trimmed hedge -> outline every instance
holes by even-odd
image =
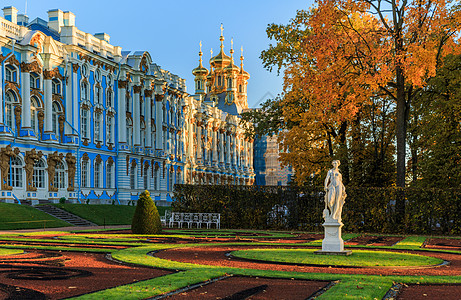
[[[154,202],[151,198],[150,193],[146,190],[140,194],[137,204],[135,212],[133,216],[132,225],[131,229],[133,234],[159,234],[162,230],[161,222],[157,208]]]
[[[225,228],[270,229],[295,229],[317,231],[323,231],[321,224],[323,223],[322,212],[324,208],[324,188],[306,188],[271,186],[236,186],[214,185],[175,185],[174,198],[172,206],[173,211],[184,212],[216,212],[221,214],[221,226]],[[345,230],[356,232],[389,233],[408,233],[425,234],[430,233],[457,234],[461,233],[461,190],[452,189],[376,188],[352,187],[346,187],[347,196],[342,215]],[[405,206],[403,211],[397,211],[395,204],[398,199],[404,199]]]

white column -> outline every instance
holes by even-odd
[[[4,125],[3,118],[3,105],[0,105],[0,124]],[[4,83],[5,78],[3,78],[3,67],[2,69],[0,64],[0,78],[1,80],[2,78]],[[3,84],[0,84],[0,96],[1,94],[3,98]],[[3,99],[2,101],[4,101]]]
[[[226,165],[228,168],[231,164],[230,157],[231,148],[230,146],[231,144],[231,136],[229,131],[227,131],[226,134]]]
[[[52,71],[49,71],[45,70],[44,73],[44,107],[45,111],[44,132],[46,134],[51,135],[53,134],[52,127],[52,75]],[[53,138],[48,138],[51,139]]]
[[[117,110],[118,118],[118,133],[119,143],[125,143],[127,142],[126,131],[126,125],[127,127],[126,120],[126,98],[126,93],[127,81],[123,81],[119,80],[118,83],[118,112]]]
[[[212,157],[212,162],[211,162],[214,167],[216,165],[218,161],[217,156],[218,155],[217,150],[217,128],[213,127],[212,130],[211,135],[212,133],[212,153],[213,159]]]
[[[200,119],[197,123],[196,130],[197,128],[197,160],[200,162],[202,158],[202,132],[201,121]]]
[[[244,163],[243,167],[246,168],[248,167],[248,143],[247,139],[243,139],[244,147]]]
[[[78,105],[79,101],[78,97],[78,93],[80,89],[80,86],[78,82],[78,76],[77,72],[79,67],[78,64],[72,64],[72,70],[71,85],[72,93],[68,92],[69,93],[66,93],[72,97],[70,100],[72,104],[72,105],[68,107],[71,107],[72,112],[72,116],[73,117],[69,118],[70,122],[74,128],[80,132],[79,123],[79,116],[80,108]],[[76,134],[76,131],[72,133]],[[70,91],[70,87],[69,90],[67,91]]]
[[[225,161],[224,152],[225,143],[226,137],[225,132],[224,130],[222,134],[219,130],[218,133],[221,136],[219,145],[218,146],[220,150],[220,159],[219,161],[222,167],[225,167],[225,165],[223,165]]]
[[[162,121],[163,116],[162,97],[158,95],[155,100],[155,110],[156,116],[155,120],[156,128],[156,140],[155,142],[156,146],[156,150],[162,150],[162,146],[163,142],[162,137],[163,139],[163,128],[162,124],[163,120]]]
[[[152,98],[152,90],[145,90],[145,107],[146,113],[145,111],[146,131],[146,143],[145,147],[150,148],[152,147],[152,123],[151,108],[152,102],[151,104]]]
[[[22,104],[22,122],[21,129],[25,129],[26,130],[31,129],[31,121],[30,100],[30,73],[28,72],[21,72],[21,78],[22,78],[21,82]]]
[[[141,103],[140,95],[142,88],[141,84],[138,86],[136,85],[132,88],[134,89],[133,100],[133,118],[132,116],[133,122],[133,130],[134,142],[134,146],[140,146],[140,101]]]

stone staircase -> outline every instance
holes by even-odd
[[[81,218],[64,210],[63,210],[51,205],[40,205],[38,206],[34,206],[34,209],[35,208],[46,213],[59,219],[69,223],[75,226],[95,226],[97,225],[87,220]]]

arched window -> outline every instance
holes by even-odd
[[[129,94],[127,94],[126,97],[126,112],[130,112],[132,111],[131,102],[131,98]]]
[[[106,107],[112,107],[113,105],[113,94],[111,90],[109,90],[107,91],[106,100]]]
[[[95,141],[101,141],[102,133],[101,135],[102,127],[102,114],[100,113],[95,113],[94,118],[94,137]]]
[[[17,72],[16,68],[10,65],[6,65],[8,66],[5,66],[5,75],[6,81],[15,82],[19,81],[18,80]]]
[[[113,138],[113,129],[114,125],[113,124],[113,120],[114,118],[110,116],[107,116],[106,125],[106,138],[107,144],[112,144],[114,139]]]
[[[106,166],[106,188],[114,188],[115,184],[114,183],[115,176],[114,178],[114,163],[112,162],[108,162]]]
[[[57,94],[60,95],[61,93],[61,82],[59,80],[55,79],[53,79],[52,82],[52,92],[53,94]]]
[[[59,120],[60,110],[59,105],[55,102],[53,102],[52,107],[52,129],[54,133],[58,139],[59,140],[60,133],[59,128]]]
[[[85,188],[88,187],[89,187],[89,161],[87,160],[83,160],[82,158],[81,171],[81,187]]]
[[[143,178],[143,186],[144,190],[148,190],[149,188],[149,179],[148,181],[149,175],[149,167],[145,168],[144,167]]]
[[[46,184],[45,183],[46,165],[42,158],[34,163],[33,176],[33,186],[37,188],[45,188]]]
[[[18,157],[14,157],[16,158],[11,158],[10,168],[10,172],[8,174],[8,182],[9,180],[11,186],[14,187],[18,188],[23,186],[23,165],[21,159]]]
[[[154,177],[153,182],[154,184],[153,189],[155,190],[159,190],[159,168],[155,168],[155,166],[151,166],[154,168]]]
[[[102,188],[102,162],[98,161],[96,161],[94,167],[94,187],[97,188]]]
[[[11,129],[13,129],[14,121],[14,107],[13,103],[16,102],[16,97],[14,93],[10,91],[8,91],[5,96],[5,124]]]
[[[82,82],[81,89],[81,99],[84,100],[89,100],[89,87],[88,83],[84,82],[83,84]]]
[[[98,83],[98,85],[95,86],[94,91],[94,103],[96,104],[100,104],[102,103],[101,98],[101,88]]]
[[[222,77],[219,75],[217,79],[217,85],[220,86],[222,85]]]
[[[133,124],[131,119],[127,119],[127,131],[126,133],[127,143],[129,146],[133,145]]]
[[[31,103],[30,101],[31,107],[30,106],[31,112],[31,125],[32,129],[37,137],[39,137],[40,131],[39,132],[38,114],[38,110],[39,106],[38,104],[39,102],[37,98],[33,97],[31,97]]]
[[[228,88],[232,88],[232,83],[233,81],[231,77],[229,77],[228,80]]]
[[[141,122],[141,126],[140,139],[141,147],[145,147],[146,145],[146,127],[145,122]]]
[[[55,174],[54,179],[53,186],[59,189],[62,189],[66,187],[65,178],[65,168],[63,162],[58,162],[55,167]]]
[[[137,188],[136,183],[136,164],[135,166],[134,164],[130,166],[130,187],[131,189],[135,189]]]
[[[34,73],[30,73],[30,88],[39,89],[40,89],[40,76],[38,74]]]
[[[203,81],[199,80],[197,82],[197,90],[201,90],[202,88],[202,82]]]
[[[89,112],[86,108],[82,108],[81,111],[81,133],[82,138],[89,138]]]
[[[243,93],[243,87],[241,83],[239,86],[239,93]]]
[[[168,190],[171,191],[173,190],[174,178],[174,172],[170,172],[169,175]]]

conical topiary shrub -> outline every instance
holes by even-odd
[[[131,231],[135,234],[156,234],[161,232],[162,228],[160,218],[157,207],[151,198],[149,193],[146,189],[146,191],[142,192],[138,200],[135,212],[133,217]]]

